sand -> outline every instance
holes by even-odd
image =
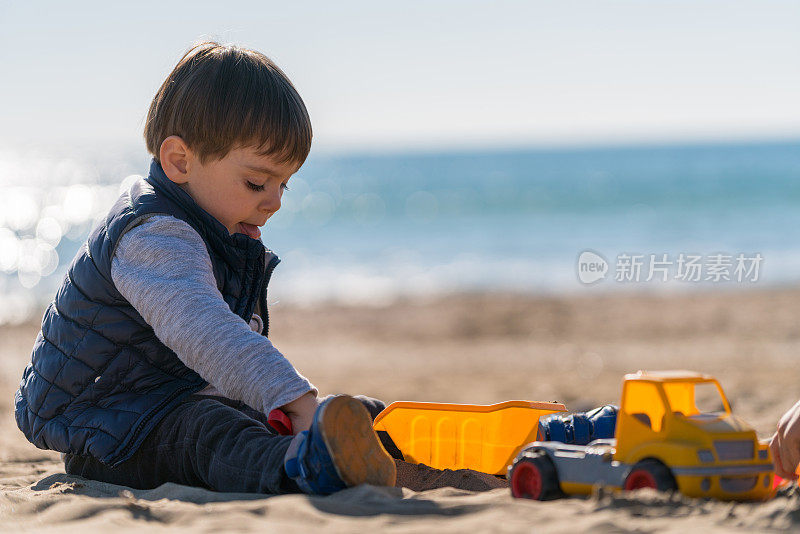
[[[769,437],[780,415],[800,397],[797,380],[800,363],[800,289],[681,295],[591,294],[581,297],[550,298],[509,295],[463,295],[426,301],[400,302],[383,308],[321,306],[303,309],[278,304],[271,307],[271,339],[324,394],[339,392],[360,393],[390,400],[489,403],[512,399],[559,400],[576,410],[618,400],[621,375],[640,369],[686,368],[711,373],[721,380],[737,414],[749,421],[763,437]],[[398,465],[403,488],[356,487],[329,497],[273,496],[221,493],[171,484],[143,491],[66,476],[56,453],[38,450],[26,441],[13,422],[13,394],[39,327],[36,322],[0,328],[0,530],[17,532],[162,531],[329,531],[449,532],[480,531],[711,532],[793,530],[800,528],[800,495],[793,487],[767,503],[725,503],[662,495],[648,491],[614,495],[599,489],[592,496],[540,503],[513,499],[502,480],[472,472],[443,472],[406,464]]]

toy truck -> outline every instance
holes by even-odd
[[[731,414],[730,404],[717,380],[710,376],[686,371],[640,372],[624,376],[620,407],[613,439],[596,440],[584,446],[548,441],[536,441],[524,447],[507,471],[513,497],[545,500],[567,494],[587,494],[597,484],[624,490],[651,488],[663,491],[678,491],[690,497],[711,497],[726,500],[761,500],[771,496],[774,476],[769,447],[758,440],[755,431],[743,421]]]

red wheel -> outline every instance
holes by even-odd
[[[623,489],[628,490],[634,490],[648,488],[666,492],[677,490],[677,484],[669,469],[663,464],[657,460],[649,459],[641,461],[634,465],[624,482]]]
[[[657,484],[655,479],[652,474],[645,470],[641,469],[636,469],[629,474],[625,481],[624,490],[633,490],[646,488],[657,489]]]
[[[551,460],[545,454],[539,453],[537,454],[521,456],[516,460],[509,473],[509,478],[512,494],[515,498],[524,498],[536,500],[545,500],[559,495],[560,489],[555,468]]]
[[[511,482],[512,496],[520,498],[526,498],[539,500],[542,492],[542,476],[539,467],[533,463],[528,461],[521,461],[516,467],[513,472]]]

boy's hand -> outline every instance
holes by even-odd
[[[280,408],[288,416],[291,421],[293,434],[295,435],[310,428],[314,414],[318,406],[317,396],[313,392],[309,392]]]
[[[770,447],[776,474],[787,480],[796,480],[798,476],[796,472],[800,459],[800,400],[792,408],[787,411],[779,421],[777,431],[770,441]]]

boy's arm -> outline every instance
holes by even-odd
[[[311,383],[297,371],[266,337],[253,331],[243,319],[232,312],[217,288],[210,259],[203,240],[190,225],[174,217],[156,215],[130,230],[120,239],[112,261],[112,277],[116,287],[152,328],[159,339],[177,354],[180,360],[229,398],[239,400],[264,413],[291,403],[310,392],[315,396],[317,392]]]

